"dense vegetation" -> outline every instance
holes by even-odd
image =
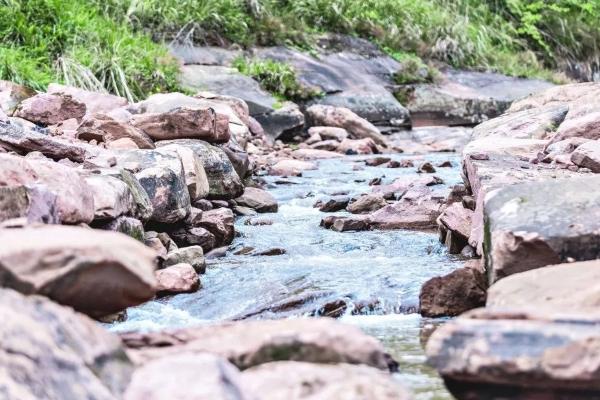
[[[600,59],[600,1],[595,0],[395,0],[45,0],[0,0],[0,78],[24,83],[41,90],[50,82],[56,80],[96,89],[102,88],[134,99],[152,92],[176,88],[177,65],[168,55],[163,43],[172,39],[222,45],[236,43],[243,46],[255,45],[286,44],[309,49],[316,33],[331,31],[352,34],[376,41],[393,56],[398,58],[415,57],[443,62],[458,67],[489,69],[520,76],[549,76],[547,71],[561,67],[568,60],[591,61]],[[268,78],[279,82],[286,77],[274,77],[270,74]],[[253,68],[258,66],[241,63],[240,68]],[[284,67],[280,72],[290,74]]]

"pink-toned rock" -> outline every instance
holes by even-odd
[[[49,130],[52,136],[62,136],[73,139],[76,138],[77,129],[80,125],[79,121],[75,118],[70,118],[59,123],[55,125],[48,126],[48,130]]]
[[[370,138],[378,144],[383,146],[387,146],[387,141],[375,126],[365,119],[360,117],[348,108],[323,105],[314,105],[308,108],[306,112],[315,125],[342,128],[346,130],[352,137],[360,139],[366,138]]]
[[[416,177],[410,176],[403,176],[396,179],[393,183],[386,185],[374,186],[372,190],[375,193],[382,193],[386,198],[395,194],[401,195],[409,189],[418,188],[425,188],[443,184],[443,180],[433,175],[425,175],[414,178]]]
[[[71,96],[78,101],[85,104],[88,114],[99,113],[107,113],[124,106],[128,104],[127,99],[107,93],[89,91],[74,87],[62,85],[57,83],[51,83],[48,87],[47,93],[59,95],[62,94]]]
[[[137,369],[133,375],[131,382],[124,396],[124,400],[258,400],[255,396],[249,394],[247,389],[242,385],[241,376],[237,368],[224,359],[210,354],[182,354],[153,361]]]
[[[439,200],[424,197],[416,201],[403,199],[395,203],[386,206],[368,216],[370,229],[381,229],[385,230],[394,229],[415,229],[420,230],[433,229],[437,226],[436,221],[441,212],[442,206]]]
[[[339,144],[340,143],[335,140],[321,140],[310,144],[310,148],[320,150],[332,151],[336,151],[338,148]]]
[[[590,82],[588,83],[579,83],[555,86],[538,93],[533,94],[521,100],[514,102],[509,109],[508,113],[518,112],[524,110],[538,108],[548,105],[554,105],[575,102],[584,97],[593,97],[597,99],[600,94],[600,85],[596,82]]]
[[[361,196],[353,200],[348,204],[347,209],[350,213],[357,214],[368,213],[376,211],[386,206],[387,202],[382,194],[378,193],[368,193]]]
[[[363,139],[354,140],[352,139],[345,139],[341,142],[337,148],[337,151],[346,154],[359,154],[363,155],[370,154],[375,154],[379,152],[375,143],[372,138],[365,138]]]
[[[117,150],[130,150],[139,149],[138,145],[130,138],[121,138],[110,142],[106,144],[106,148],[108,149]]]
[[[161,140],[184,139],[188,138],[204,140],[213,143],[224,143],[230,140],[229,122],[227,116],[216,113],[212,108],[199,109],[180,107],[168,112],[162,113],[146,113],[133,116],[131,122],[134,126],[144,132],[154,140]]]
[[[52,125],[57,124],[65,120],[73,118],[80,120],[84,117],[86,110],[86,105],[69,95],[41,93],[29,98],[20,103],[14,113],[14,116],[22,118],[40,125]]]
[[[600,111],[595,111],[573,117],[570,117],[570,111],[565,120],[558,128],[555,134],[551,139],[550,144],[555,143],[570,138],[582,138],[594,140],[600,139]],[[598,103],[596,110],[600,110],[600,103]]]
[[[325,150],[309,149],[300,149],[293,151],[292,156],[298,159],[305,160],[317,160],[324,159],[339,158],[344,156],[340,154],[335,152]]]
[[[260,213],[277,212],[278,208],[277,200],[268,192],[259,188],[246,187],[243,195],[235,200],[238,205],[250,208]]]
[[[114,313],[149,300],[154,296],[156,282],[154,276],[155,260],[156,254],[140,242],[122,234],[112,232],[56,225],[46,225],[36,228],[10,229],[0,230],[0,242],[4,244],[0,248],[0,286],[12,288],[25,294],[39,294],[47,296],[59,303],[70,306],[81,312],[98,317]]]
[[[271,175],[284,176],[300,176],[304,171],[315,170],[317,169],[317,165],[311,162],[289,159],[285,159],[279,161],[270,168],[269,172]]]
[[[475,264],[479,264],[479,259],[474,264],[469,263],[464,267],[456,270],[442,277],[435,277],[426,282],[421,289],[419,297],[421,315],[425,317],[434,317],[457,316],[469,310],[484,306],[486,301],[486,295],[487,283],[482,268]]]
[[[184,263],[180,263],[154,272],[158,283],[157,286],[157,292],[158,296],[162,296],[180,293],[189,293],[197,291],[200,287],[200,280],[196,271],[190,264]]]
[[[204,211],[195,218],[190,221],[190,226],[204,228],[215,236],[216,240],[216,247],[230,244],[233,240],[235,232],[234,227],[234,212],[227,208],[213,209],[215,210]]]
[[[242,380],[244,387],[252,393],[261,394],[263,400],[335,400],[407,400],[411,398],[410,394],[389,374],[370,367],[345,364],[327,365],[322,365],[300,362],[282,361],[261,365],[242,372]]]
[[[40,184],[45,186],[48,190],[56,195],[56,208],[60,221],[67,224],[90,223],[94,217],[94,202],[92,189],[88,185],[79,175],[76,170],[58,163],[43,160],[29,159],[7,154],[0,154],[0,186],[29,185]]]
[[[317,135],[323,140],[335,140],[341,142],[349,136],[348,132],[342,128],[331,127],[325,126],[317,126],[311,127],[308,131],[309,135]]]
[[[594,140],[585,143],[579,146],[571,155],[570,160],[577,166],[585,168],[589,168],[592,172],[596,173],[600,172],[600,141]]]
[[[208,326],[202,326],[170,332],[166,331],[153,333],[128,333],[121,335],[124,343],[130,349],[129,354],[135,362],[140,363],[177,354],[188,354],[211,353],[225,358],[242,370],[274,361],[298,361],[329,364],[343,363],[352,364],[363,364],[386,371],[397,369],[397,363],[388,355],[380,342],[353,326],[343,324],[332,319],[297,318],[293,319],[232,322]]]
[[[199,92],[192,97],[199,99],[204,99],[214,103],[218,103],[223,104],[229,106],[242,123],[249,126],[250,121],[249,108],[247,103],[243,100],[239,98],[231,96],[217,94],[210,92],[206,92],[202,91],[204,92]]]
[[[103,142],[110,143],[120,139],[129,139],[135,143],[137,148],[146,149],[153,149],[155,146],[151,138],[140,130],[126,123],[121,122],[105,114],[96,113],[87,116],[77,129],[77,137],[82,140],[89,141],[95,140],[97,143]]]
[[[474,212],[464,207],[462,203],[457,202],[449,205],[439,217],[438,222],[444,226],[448,230],[452,231],[461,236],[466,242],[471,234],[471,221],[473,213]]]

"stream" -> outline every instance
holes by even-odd
[[[396,377],[413,392],[416,400],[451,399],[436,373],[425,365],[425,357],[421,342],[421,334],[440,322],[424,319],[415,313],[421,285],[431,277],[445,274],[463,265],[460,257],[450,256],[439,242],[435,232],[418,232],[401,230],[339,233],[319,227],[319,222],[326,214],[312,207],[316,200],[342,191],[352,195],[370,191],[369,180],[384,176],[383,183],[390,183],[397,177],[408,174],[417,177],[416,168],[363,167],[365,156],[350,156],[344,158],[318,161],[319,169],[294,178],[264,177],[268,189],[279,201],[279,212],[275,214],[262,214],[258,217],[239,217],[236,222],[237,237],[226,257],[208,261],[207,273],[201,277],[203,288],[196,293],[180,295],[154,301],[128,310],[128,320],[109,326],[112,331],[154,330],[187,326],[229,319],[293,317],[322,314],[324,304],[343,305],[341,320],[357,326],[383,342],[389,352],[400,364],[400,372]],[[394,160],[409,158],[418,163],[426,160],[436,164],[450,159],[454,168],[437,168],[436,176],[442,178],[448,188],[460,182],[459,157],[452,153],[437,153],[424,156],[391,155]],[[233,255],[239,250],[248,247],[261,251],[276,248],[286,249],[286,254],[273,256]],[[265,226],[252,226],[244,224],[248,218],[269,218],[274,224]]]

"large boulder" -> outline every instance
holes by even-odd
[[[598,260],[561,264],[528,271],[512,275],[497,282],[489,288],[486,306],[490,307],[546,309],[568,313],[574,310],[581,311],[596,311],[600,310],[600,268],[600,264]]]
[[[581,167],[590,169],[594,173],[600,173],[600,141],[594,140],[582,144],[575,149],[571,155],[570,160],[576,165]]]
[[[313,103],[345,108],[377,125],[388,126],[410,126],[409,112],[393,95],[387,88],[393,84],[393,74],[401,68],[400,63],[384,53],[375,45],[369,41],[351,36],[332,34],[319,37],[315,49],[317,56],[284,47],[259,48],[253,51],[255,56],[272,59],[291,65],[296,72],[298,82],[304,87],[316,89],[323,94],[312,99],[309,103]]]
[[[131,382],[124,396],[124,400],[161,400],[165,399],[178,400],[258,400],[255,396],[249,394],[247,389],[242,384],[241,375],[237,368],[224,359],[210,354],[182,354],[153,361],[137,369],[133,375]]]
[[[582,315],[571,309],[568,313],[555,313],[538,311],[479,309],[448,322],[433,333],[427,344],[428,361],[442,376],[449,391],[459,400],[482,399],[498,400],[512,398],[527,400],[542,399],[571,399],[576,400],[600,398],[600,385],[597,378],[599,371],[600,338],[598,327],[600,321],[597,313]]]
[[[10,229],[0,230],[0,241],[4,244],[0,249],[0,286],[12,288],[25,294],[40,294],[92,316],[98,317],[110,314],[151,299],[154,295],[156,282],[153,274],[155,266],[155,253],[138,241],[118,233],[54,225],[48,225],[36,228]]]
[[[0,121],[0,149],[4,149],[8,151],[13,151],[20,154],[26,154],[30,152],[38,151],[46,156],[55,160],[68,159],[75,162],[82,163],[86,158],[94,156],[102,151],[100,149],[83,142],[70,140],[65,138],[51,136],[47,134],[17,124],[13,121],[4,123]]]
[[[182,160],[182,164],[185,175],[185,179],[191,202],[202,199],[208,196],[210,190],[209,183],[203,162],[194,150],[189,147],[177,144],[169,144],[171,145],[161,146],[162,149],[176,152]]]
[[[155,143],[159,147],[175,144],[190,148],[200,159],[205,170],[209,185],[208,199],[232,199],[240,196],[243,192],[243,186],[241,181],[226,153],[221,149],[199,140],[183,139],[177,140],[162,141]]]
[[[421,124],[426,121],[428,125],[475,125],[500,115],[509,108],[512,102],[527,95],[545,90],[553,85],[547,81],[509,77],[501,74],[486,72],[465,71],[446,69],[441,72],[434,84],[427,83],[401,86],[398,90],[399,97],[406,99],[404,104],[409,110],[414,124]]]
[[[277,212],[278,208],[277,200],[268,192],[259,188],[245,187],[243,195],[235,199],[235,202],[239,205],[253,209],[260,213]]]
[[[93,321],[82,315],[42,297],[34,296],[26,297],[12,290],[0,289],[0,355],[0,374],[1,378],[0,391],[4,399],[34,400],[43,399],[79,400],[83,399],[110,400],[121,398],[128,384],[133,371],[133,367],[126,355],[119,339]]]
[[[86,106],[87,114],[102,113],[107,113],[119,108],[126,106],[128,104],[127,99],[104,92],[94,92],[70,86],[67,86],[56,83],[52,83],[48,86],[47,93],[58,95],[69,95]]]
[[[322,105],[313,105],[306,110],[307,114],[314,125],[321,126],[327,126],[341,128],[345,129],[351,137],[358,139],[369,138],[373,140],[377,144],[387,146],[387,141],[377,128],[367,120],[360,117],[347,108]]]
[[[229,129],[227,117],[222,116],[210,108],[200,109],[194,109],[185,107],[181,107],[164,113],[147,113],[134,115],[131,122],[133,125],[155,140],[167,140],[189,138],[204,140],[215,143],[220,143],[228,141],[230,137]]]
[[[498,190],[488,195],[485,202],[485,237],[484,250],[486,258],[486,267],[489,283],[513,274],[570,260],[584,261],[600,258],[600,233],[596,222],[600,215],[600,209],[596,206],[600,200],[600,194],[588,188],[600,185],[600,177],[588,177],[515,184]]]
[[[188,189],[185,178],[185,171],[180,157],[176,151],[156,149],[157,150],[132,150],[115,153],[118,167],[130,170],[135,173],[135,176],[150,198],[153,209],[151,220],[161,223],[173,223],[183,220],[190,212],[191,203]]]
[[[386,371],[397,366],[377,340],[365,334],[357,328],[327,319],[288,319],[290,320],[252,321],[238,322],[192,328],[170,332],[144,333],[128,333],[122,335],[123,341],[130,350],[130,355],[139,363],[175,354],[190,353],[212,353],[226,358],[240,369],[246,369],[262,364],[274,361],[299,361],[330,364],[335,363],[364,364]]]
[[[50,202],[47,207],[55,207],[60,222],[68,224],[89,223],[94,219],[95,209],[92,189],[78,173],[72,168],[50,161],[24,158],[7,154],[0,154],[0,186],[38,185],[45,185],[46,189],[56,195],[56,199],[47,198]]]
[[[529,109],[540,108],[548,105],[567,104],[580,101],[583,98],[597,98],[600,93],[600,85],[596,82],[591,82],[587,83],[580,83],[554,86],[543,91],[531,94],[531,95],[513,103],[507,112],[511,113]]]
[[[152,149],[155,147],[153,141],[147,134],[131,125],[120,121],[106,114],[98,113],[88,115],[77,129],[77,137],[82,140],[88,141],[95,140],[98,142],[104,142],[108,145],[120,139],[130,139],[139,149]]]
[[[354,400],[407,400],[411,397],[393,377],[386,373],[371,367],[345,364],[327,365],[312,364],[303,362],[280,361],[257,366],[243,372],[242,379],[244,386],[252,393],[261,394],[261,399],[268,400],[297,400],[308,399],[331,400],[335,399]]]
[[[72,118],[79,120],[83,118],[86,113],[86,105],[68,94],[55,94],[41,93],[22,101],[18,106],[13,115],[27,120],[40,125],[53,125]]]

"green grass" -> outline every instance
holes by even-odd
[[[156,92],[177,89],[176,77],[178,66],[168,55],[165,44],[172,39],[199,44],[252,46],[281,44],[294,46],[310,51],[316,35],[326,32],[344,33],[373,40],[393,56],[406,57],[407,71],[396,77],[399,82],[436,78],[422,75],[423,66],[439,61],[455,67],[497,71],[516,76],[554,78],[553,71],[570,61],[600,62],[600,0],[590,0],[320,0],[0,0],[0,79],[10,79],[42,90],[53,80],[93,89],[100,88],[134,99]],[[251,59],[244,68],[249,75],[258,76],[263,84],[279,95],[289,98],[304,96],[292,82],[292,72],[281,66],[258,64]]]

